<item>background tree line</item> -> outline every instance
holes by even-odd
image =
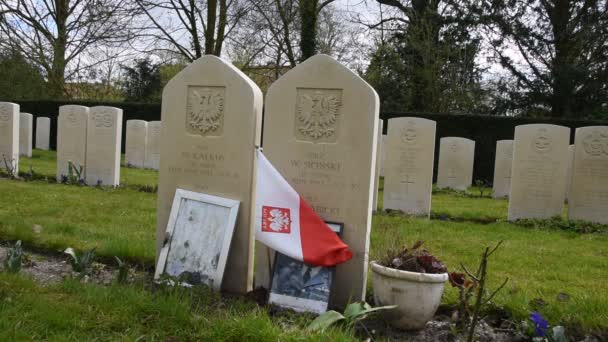
[[[71,99],[158,102],[165,83],[190,62],[208,53],[229,59],[257,82],[263,90],[285,72],[316,53],[328,53],[352,68],[378,90],[384,112],[466,113],[500,115],[608,118],[608,0],[377,0],[365,3],[330,0],[0,0],[0,99]]]

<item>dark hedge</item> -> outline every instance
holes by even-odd
[[[439,138],[453,136],[469,138],[476,141],[475,154],[474,179],[492,182],[496,141],[513,138],[515,126],[534,123],[544,123],[561,125],[572,128],[571,135],[571,143],[573,143],[574,129],[578,127],[598,125],[608,125],[607,121],[571,120],[565,120],[549,118],[528,118],[495,116],[459,115],[418,113],[391,113],[385,112],[380,115],[383,120],[397,117],[412,116],[430,119],[437,122],[435,161],[435,178],[439,149]],[[58,109],[60,105],[73,104],[91,107],[101,105],[113,106],[123,109],[123,127],[122,150],[124,150],[126,120],[135,119],[150,121],[160,120],[160,114],[161,108],[160,104],[124,103],[81,101],[60,102],[56,101],[16,101],[21,107],[21,112],[27,112],[36,116],[46,116],[51,118],[51,134],[50,141],[52,150],[56,145],[56,129]],[[388,125],[385,120],[384,133],[386,134]],[[35,127],[33,136],[35,137]]]

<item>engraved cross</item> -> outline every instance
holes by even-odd
[[[405,184],[405,192],[408,193],[409,193],[409,184],[414,184],[415,182],[411,180],[410,179],[410,175],[405,175],[405,179],[401,180],[401,183],[404,184]]]

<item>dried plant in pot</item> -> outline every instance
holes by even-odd
[[[428,321],[433,317],[440,303],[448,275],[446,266],[425,249],[421,248],[423,241],[418,241],[410,248],[404,247],[398,250],[389,250],[382,260],[371,262],[373,290],[376,306],[397,305],[397,308],[383,312],[384,318],[395,328],[407,330],[418,330],[423,329]]]

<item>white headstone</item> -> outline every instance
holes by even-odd
[[[437,185],[438,188],[449,188],[463,191],[472,185],[473,170],[475,146],[475,141],[469,139],[457,137],[445,137],[440,139],[440,148],[438,168]]]
[[[0,102],[0,169],[12,168],[16,176],[18,174],[19,152],[19,123],[20,119],[19,112],[19,105],[17,104],[6,102]]]
[[[20,113],[19,130],[19,156],[32,157],[33,130],[33,115],[28,113]]]
[[[572,175],[572,183],[568,199],[568,218],[574,220],[584,220],[604,224],[608,224],[608,126],[577,127],[576,131],[575,142],[574,163]]]
[[[65,105],[58,108],[59,112],[57,126],[57,172],[56,176],[58,181],[61,181],[62,176],[68,176],[68,166],[70,161],[78,169],[82,166],[84,173],[80,176],[84,177],[86,172],[85,164],[86,159],[87,130],[89,115],[89,107],[73,105]]]
[[[531,219],[538,218],[543,219],[561,215],[564,203],[568,157],[568,152],[570,129],[562,126],[543,124],[518,125],[515,129],[510,197],[509,201],[508,220],[514,220],[527,218]]]
[[[384,209],[392,209],[401,210],[408,214],[430,217],[435,142],[436,122],[428,119],[409,117],[389,119],[388,126],[387,158],[385,164],[384,191],[383,203]]]
[[[147,142],[147,122],[142,120],[126,120],[126,135],[125,158],[126,165],[131,167],[142,168],[144,167]]]
[[[496,152],[493,182],[493,191],[492,198],[505,198],[509,196],[511,180],[511,175],[513,152],[513,140],[499,140],[496,145]]]
[[[574,167],[574,159],[575,145],[569,145],[568,149],[569,159],[567,171],[566,176],[566,186],[565,197],[566,201],[568,200],[570,188],[571,188],[573,167]]]
[[[253,81],[231,64],[215,56],[206,55],[192,63],[173,78],[164,89],[162,107],[161,153],[159,179],[157,233],[157,253],[161,249],[175,191],[179,188],[240,201],[240,207],[222,288],[229,292],[246,293],[252,289],[253,277],[254,235],[252,216],[255,169],[255,148],[260,142],[263,94]]]
[[[379,156],[380,160],[380,177],[384,177],[385,168],[384,166],[386,159],[386,155],[387,147],[386,149],[387,143],[387,139],[388,139],[387,135],[382,135],[381,140],[382,147],[381,148],[381,155]]]
[[[120,182],[120,169],[121,149],[122,127],[122,109],[112,107],[99,106],[90,108],[87,132],[86,173],[86,184],[93,186],[97,185],[110,186],[118,186]]]
[[[344,223],[342,238],[354,254],[351,260],[336,267],[336,280],[331,302],[338,306],[344,306],[349,301],[359,301],[364,299],[366,290],[373,194],[378,123],[379,99],[374,89],[356,74],[327,55],[315,55],[287,72],[269,88],[266,99],[264,126],[264,152],[268,159],[295,189],[325,221]],[[268,269],[269,263],[267,249],[256,249],[256,285],[268,286],[267,279],[258,279],[258,273]]]
[[[160,162],[160,146],[161,128],[162,126],[161,121],[149,121],[147,127],[147,141],[145,157],[144,167],[150,169],[158,170]]]
[[[50,118],[46,117],[37,117],[36,122],[36,143],[35,145],[37,149],[45,150],[49,150],[50,140]]]
[[[380,179],[380,171],[381,161],[379,157],[382,153],[383,120],[379,120],[377,139],[376,158],[375,170],[376,174],[374,180],[374,186],[373,201],[372,210],[377,210],[378,208],[379,187]]]

